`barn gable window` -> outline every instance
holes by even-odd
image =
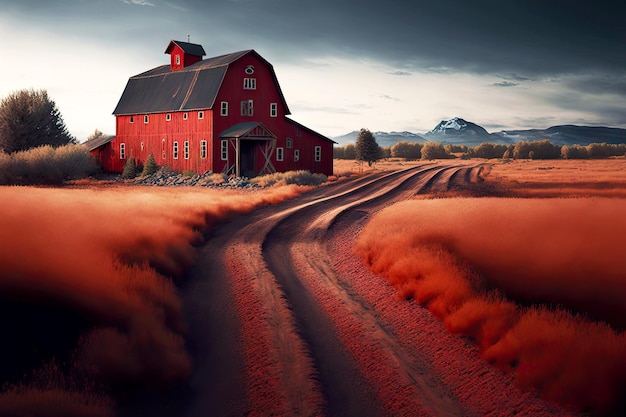
[[[286,137],[286,148],[290,149],[293,148],[293,139],[288,137],[287,139]]]
[[[284,148],[280,147],[279,146],[276,150],[276,160],[279,161],[283,161],[284,157]]]
[[[167,122],[171,121],[172,117],[173,116],[169,113],[167,113],[166,116],[166,121],[169,121]]]
[[[320,162],[321,160],[321,146],[315,146],[315,162]]]
[[[297,148],[295,151],[294,149],[294,162],[298,162],[300,158],[300,152]]]
[[[187,120],[188,118],[188,113],[184,112],[186,113],[183,113],[183,120]]]
[[[277,109],[277,103],[270,103],[270,116],[273,117],[277,117],[278,112]]]
[[[228,140],[221,140],[221,160],[225,161],[228,160]]]
[[[184,144],[184,159],[189,159],[189,141],[185,141]]]
[[[228,116],[228,102],[224,101],[222,101],[221,104],[221,108],[220,115],[223,116]]]
[[[176,65],[180,65],[181,62],[180,55],[177,54],[175,57],[175,59]]]
[[[179,150],[178,146],[178,142],[176,141],[174,142],[173,143],[173,159],[178,159],[178,150]]]
[[[147,124],[149,123],[149,117],[148,115],[144,115],[144,123]]]
[[[200,143],[200,154],[201,158],[206,158],[207,156],[207,142],[206,140],[202,140]]]
[[[199,111],[198,114],[198,119],[200,120],[204,119],[204,111]]]
[[[246,90],[256,90],[256,78],[244,78],[244,83],[243,88]]]
[[[120,159],[125,159],[126,153],[125,143],[120,143]]]
[[[253,100],[243,100],[245,101],[241,101],[241,115],[244,116],[253,116],[253,108],[254,108],[253,104]]]

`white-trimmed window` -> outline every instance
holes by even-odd
[[[129,119],[129,123],[134,123],[134,116],[130,116]]]
[[[126,150],[125,143],[120,143],[120,159],[125,159],[126,154]]]
[[[287,139],[286,137],[286,148],[291,149],[293,148],[293,139],[288,137]]]
[[[171,121],[172,117],[171,113],[167,113],[166,116],[166,120],[167,122]]]
[[[204,119],[204,111],[199,111],[198,114],[198,119],[200,120]]]
[[[314,158],[315,156],[315,162],[320,162],[321,160],[321,146],[315,146],[315,153]]]
[[[174,141],[173,144],[173,159],[178,159],[178,153],[179,149],[178,146],[178,142],[176,141]]]
[[[189,141],[184,141],[184,159],[189,159]]]
[[[162,159],[166,159],[166,140],[164,137],[162,140]]]
[[[270,103],[270,116],[273,117],[277,117],[278,113],[278,110],[277,103]]]
[[[140,145],[141,147],[141,152],[143,152],[145,147],[144,141],[143,143],[142,141]]]
[[[241,101],[241,115],[244,116],[253,116],[254,112],[254,109],[253,100],[243,100],[245,101]]]
[[[188,113],[186,112],[184,113],[183,114],[183,120],[187,120],[188,118]]]
[[[181,60],[180,55],[177,54],[175,57],[175,61],[176,65],[180,65],[181,64]]]
[[[276,160],[279,161],[283,161],[284,159],[284,148],[280,147],[279,146],[276,150]]]
[[[228,102],[224,101],[222,101],[221,104],[221,108],[220,115],[223,116],[228,116]]]
[[[294,162],[298,162],[300,158],[300,151],[297,149],[295,149],[294,152]]]
[[[149,115],[144,115],[144,124],[148,124],[149,122]]]
[[[221,160],[228,160],[228,140],[221,140]]]
[[[202,140],[200,143],[200,153],[201,158],[206,158],[207,156],[207,142],[206,140]]]
[[[244,82],[243,87],[245,90],[256,90],[256,78],[244,78]]]

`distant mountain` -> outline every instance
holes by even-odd
[[[555,126],[544,129],[508,130],[490,133],[482,127],[458,117],[448,120],[443,120],[432,130],[422,135],[410,132],[373,132],[379,145],[384,147],[393,145],[398,142],[404,141],[413,142],[440,142],[446,144],[462,144],[470,146],[475,146],[485,142],[504,144],[512,144],[524,141],[535,141],[547,139],[553,144],[562,145],[570,145],[574,144],[585,145],[604,142],[611,144],[626,143],[626,129],[617,128],[564,125]],[[355,144],[359,131],[354,131],[347,134],[333,138],[341,146],[351,143]]]
[[[418,142],[422,143],[428,141],[418,134],[406,131],[400,132],[386,132],[378,131],[376,132],[372,132],[378,144],[383,147],[393,146],[395,143],[404,141],[409,142]],[[359,131],[353,131],[347,134],[333,138],[338,144],[338,146],[344,146],[347,144],[355,144]]]

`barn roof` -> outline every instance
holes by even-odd
[[[290,113],[272,65],[264,59],[254,50],[246,50],[202,60],[181,70],[172,71],[169,65],[160,66],[130,78],[113,114],[118,115],[126,115],[205,109],[213,108],[214,103],[229,65],[249,54],[254,54],[269,67],[275,84],[285,109],[285,115]]]
[[[108,136],[102,135],[100,136],[95,138],[87,141],[82,144],[86,146],[88,150],[88,151],[92,151],[110,142],[114,139],[115,139],[115,136]]]
[[[255,137],[259,137],[276,138],[276,136],[260,122],[243,122],[234,125],[219,134],[219,138],[239,138],[245,136],[254,130],[258,127],[259,129],[255,133]]]
[[[173,40],[172,39],[166,49],[165,54],[170,54],[175,46],[179,46],[184,52],[186,54],[203,57],[207,54],[201,45]]]
[[[287,122],[292,124],[303,130],[305,130],[311,133],[312,134],[317,136],[322,139],[330,142],[334,144],[337,144],[337,142],[313,130],[297,122],[292,119],[285,117],[286,122]]]

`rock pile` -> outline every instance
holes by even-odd
[[[157,186],[198,186],[220,188],[261,188],[258,184],[252,183],[245,177],[227,177],[226,175],[209,172],[202,174],[190,175],[186,175],[164,168],[160,168],[156,173],[146,176],[135,178],[129,181],[136,185]]]

